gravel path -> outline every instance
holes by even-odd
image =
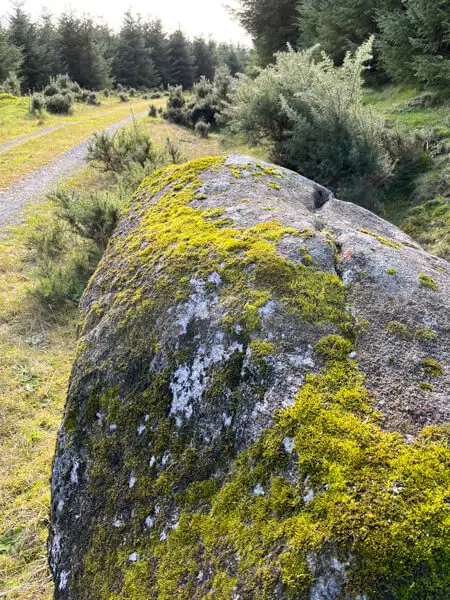
[[[84,166],[87,144],[86,140],[67,151],[56,159],[7,188],[0,191],[0,239],[5,237],[8,227],[18,225],[24,218],[25,209],[32,204],[43,200],[48,193],[60,182],[69,177]],[[144,111],[121,121],[107,128],[106,131],[111,132],[115,131],[120,127],[146,115],[148,111]]]

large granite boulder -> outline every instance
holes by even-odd
[[[450,597],[450,457],[449,442],[450,264],[424,252],[404,233],[363,208],[337,200],[329,191],[292,172],[242,156],[199,160],[163,170],[145,180],[127,208],[82,301],[78,348],[54,460],[49,554],[58,600],[236,600],[285,599],[420,600]]]

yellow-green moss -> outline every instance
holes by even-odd
[[[437,285],[433,279],[429,276],[423,273],[419,273],[419,280],[420,284],[424,287],[426,287],[434,291],[438,290],[437,289]]]
[[[326,360],[345,360],[352,351],[352,344],[346,339],[338,335],[332,334],[320,339],[316,345],[316,351]]]
[[[421,361],[421,365],[423,369],[425,374],[431,377],[441,377],[443,374],[443,369],[439,362],[434,359],[430,358],[425,358]]]
[[[375,232],[362,228],[364,229],[360,229],[360,233],[361,232],[376,238],[379,242],[383,244],[397,249],[402,247],[401,243],[391,239],[383,237]]]
[[[388,268],[387,270],[387,274],[392,276],[396,275],[397,271],[396,269],[392,268]]]
[[[407,325],[398,321],[390,321],[387,325],[387,329],[389,333],[396,335],[405,337],[409,337],[410,334]]]

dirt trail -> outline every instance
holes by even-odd
[[[5,237],[8,227],[17,225],[23,220],[25,209],[33,203],[41,201],[60,181],[64,181],[83,166],[87,145],[87,140],[85,140],[46,165],[5,189],[0,190],[0,239]],[[148,111],[144,111],[106,128],[107,132],[112,132],[136,118],[140,118],[146,115]],[[60,124],[48,130],[52,131],[65,125]]]

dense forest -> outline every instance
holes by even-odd
[[[240,8],[235,11],[235,16],[252,37],[260,64],[264,66],[272,62],[274,53],[285,50],[287,44],[302,49],[318,44],[333,58],[336,64],[342,64],[346,52],[353,50],[371,35],[375,35],[375,51],[371,69],[375,75],[374,80],[380,82],[391,80],[397,82],[412,81],[422,84],[445,87],[450,83],[450,0],[278,0],[240,0]]]
[[[115,32],[105,24],[88,15],[78,16],[72,12],[65,12],[55,19],[45,10],[39,19],[33,20],[23,4],[14,4],[9,14],[4,17],[4,26],[0,28],[0,83],[5,81],[11,73],[18,75],[22,92],[29,92],[43,88],[51,78],[60,73],[66,73],[83,88],[98,90],[111,87],[113,83],[136,89],[150,89],[160,86],[179,85],[189,89],[202,75],[212,79],[217,66],[226,65],[233,74],[245,70],[249,52],[246,48],[199,37],[190,41],[181,30],[168,34],[160,20],[146,20],[130,11],[125,13],[120,30]]]

